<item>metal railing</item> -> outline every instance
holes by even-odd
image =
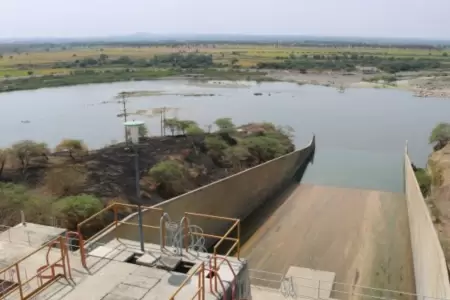
[[[223,263],[227,263],[233,276],[233,279],[231,283],[232,295],[234,295],[237,284],[237,279],[236,274],[229,260],[225,257],[218,255],[218,249],[224,241],[232,241],[233,243],[224,256],[228,256],[236,249],[237,258],[240,259],[240,220],[235,218],[231,218],[197,213],[185,212],[183,220],[184,233],[183,237],[185,250],[188,251],[189,243],[188,241],[189,235],[195,235],[207,238],[212,238],[218,240],[213,249],[213,254],[209,260],[209,269],[204,268],[204,262],[202,262],[203,273],[206,269],[209,273],[208,276],[210,284],[210,293],[218,292],[218,285],[222,286],[224,298],[226,295],[226,291],[225,286],[220,277],[219,270]],[[215,220],[232,222],[232,224],[225,234],[221,236],[205,233],[195,232],[189,231],[189,224],[188,217],[194,217],[205,218]],[[186,286],[192,276],[198,272],[195,271],[183,282],[171,298],[168,299],[172,300],[176,298],[173,298]],[[230,237],[231,234],[235,229],[237,237],[235,238]],[[200,287],[200,282],[198,288],[202,288],[204,292],[204,281]],[[204,279],[204,274],[202,274],[199,279],[199,282]]]
[[[234,222],[225,234],[221,236],[211,234],[203,233],[191,232],[190,234],[218,240],[214,247],[213,252],[214,256],[218,255],[218,250],[224,241],[230,241],[234,242],[228,251],[223,256],[229,256],[236,248],[237,257],[239,260],[240,256],[240,230],[241,232],[240,224],[240,220],[235,218],[231,218],[197,213],[185,212],[184,224],[185,236],[185,245],[186,251],[188,246],[187,240],[189,223],[187,221],[187,217],[196,217],[209,219],[223,221]],[[228,237],[235,229],[237,232],[237,238]]]
[[[322,280],[299,276],[286,276],[282,274],[259,270],[249,269],[251,285],[271,290],[277,291],[287,298],[293,298],[328,299],[331,297],[334,299],[347,299],[351,297],[386,300],[410,299],[427,300],[437,300],[437,298],[422,296],[409,292],[404,292],[395,290],[376,288],[361,285],[351,284],[333,281]],[[311,294],[299,294],[296,288],[300,287],[303,291],[307,290],[311,290]],[[323,297],[320,295],[328,292],[331,296]],[[258,275],[254,277],[255,272]]]
[[[100,211],[81,222],[77,226],[77,232],[80,245],[80,254],[83,250],[82,259],[82,263],[85,268],[88,268],[86,260],[86,250],[85,248],[87,243],[93,241],[101,236],[106,232],[114,227],[115,229],[121,224],[135,226],[139,226],[139,224],[131,222],[119,220],[119,209],[139,209],[139,206],[135,205],[128,204],[122,203],[113,203]],[[82,233],[83,227],[93,220],[106,213],[113,211],[114,218],[112,222],[96,233],[85,240]],[[158,213],[158,220],[163,215],[164,211],[159,208],[141,206],[141,210],[152,211]],[[151,225],[147,225],[143,224],[142,226],[145,228],[149,228],[159,230],[161,230],[160,226]]]
[[[196,300],[204,300],[205,298],[205,268],[205,264],[203,261],[181,284],[177,290],[173,293],[169,300],[173,300],[177,299],[175,298],[180,292],[190,281],[194,275],[198,275],[198,280],[197,289],[195,293],[190,299],[192,300],[196,298],[198,299]]]
[[[65,237],[59,237],[51,241],[7,267],[1,270],[0,271],[0,276],[6,277],[6,273],[8,272],[11,278],[16,284],[6,291],[3,292],[2,298],[5,298],[15,292],[18,292],[20,299],[28,299],[36,295],[52,283],[61,278],[71,279],[70,262],[67,247],[65,241]],[[28,279],[26,268],[21,265],[26,264],[25,260],[47,248],[45,265],[38,268],[35,275]],[[50,263],[49,255],[52,249],[56,244],[59,248],[60,252],[59,253],[58,259]],[[38,281],[37,288],[33,289],[27,293],[33,280]],[[63,272],[61,273],[56,273],[56,268],[61,268]],[[24,278],[21,274],[22,268],[26,275]],[[51,274],[49,275],[43,274],[50,270]],[[42,279],[48,279],[45,281]]]

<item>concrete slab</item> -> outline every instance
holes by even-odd
[[[151,289],[160,281],[160,279],[154,278],[150,278],[143,276],[131,274],[125,279],[122,283],[127,285],[140,287],[146,289],[150,290]]]
[[[107,295],[103,298],[101,299],[104,300],[133,300],[137,299],[132,297],[120,295],[109,294]]]
[[[150,267],[154,266],[161,256],[157,256],[155,257],[154,255],[144,254],[144,255],[140,257],[136,260],[136,264],[145,266]]]
[[[123,297],[130,297],[137,300],[143,298],[145,294],[149,292],[151,290],[149,289],[143,288],[136,286],[121,283],[115,287],[114,286],[113,290],[108,294]]]
[[[136,269],[136,270],[132,272],[133,275],[140,276],[148,278],[158,279],[158,280],[165,276],[167,273],[167,271],[159,269],[154,268],[150,268],[142,266],[141,266]]]
[[[0,241],[6,241],[17,244],[21,243],[32,247],[37,248],[61,235],[65,234],[66,229],[43,225],[39,224],[29,223],[19,224],[6,230],[0,233]]]
[[[296,295],[299,297],[309,297],[323,299],[327,299],[330,297],[335,277],[335,273],[331,272],[322,271],[299,267],[291,266],[288,270],[285,276],[287,282],[283,283],[282,286],[288,286],[292,285]]]

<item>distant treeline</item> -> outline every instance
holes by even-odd
[[[360,55],[356,54],[346,55],[347,54],[339,55],[305,55],[297,56],[292,54],[288,57],[279,57],[275,58],[282,61],[278,62],[261,62],[257,64],[257,67],[261,69],[288,69],[307,70],[311,69],[332,70],[344,70],[351,71],[355,70],[357,66],[370,67],[375,67],[384,72],[393,73],[404,71],[415,71],[427,69],[433,69],[440,68],[441,66],[440,62],[432,59],[427,59],[408,57],[386,57],[370,55]]]
[[[305,40],[292,38],[288,39],[276,39],[272,39],[224,40],[177,40],[150,41],[146,40],[120,41],[103,41],[51,42],[19,42],[9,43],[0,41],[0,53],[20,53],[36,51],[55,51],[79,48],[119,47],[124,48],[129,47],[134,48],[160,46],[162,47],[199,46],[209,45],[212,47],[224,45],[277,45],[281,47],[317,47],[334,48],[351,47],[374,48],[388,48],[411,49],[439,50],[449,46],[450,42],[424,41],[423,43],[386,41],[363,42],[354,40]]]
[[[214,66],[212,55],[195,53],[185,54],[173,53],[175,54],[157,55],[150,59],[133,59],[127,56],[122,56],[111,60],[106,54],[102,54],[97,58],[91,58],[77,59],[73,61],[65,62],[59,62],[52,66],[55,68],[82,68],[104,66],[119,66],[138,67],[142,68],[147,67],[172,68],[176,67],[188,69],[189,68],[206,68]]]

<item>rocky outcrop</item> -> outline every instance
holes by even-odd
[[[448,264],[449,266],[450,258],[450,144],[439,150],[433,152],[429,157],[427,169],[431,177],[432,186],[431,189],[431,193],[427,200],[433,220]]]

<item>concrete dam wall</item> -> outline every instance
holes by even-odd
[[[409,224],[412,248],[416,290],[417,295],[423,296],[417,299],[427,299],[427,297],[438,299],[450,299],[450,287],[447,266],[441,245],[429,213],[428,208],[423,197],[418,183],[411,165],[411,163],[406,150],[405,157],[405,190],[409,219]]]
[[[315,150],[315,136],[307,147],[306,147],[223,179],[161,203],[155,206],[163,209],[170,216],[171,220],[179,223],[185,212],[189,212],[233,218],[244,219],[258,207],[281,191],[288,185],[293,182],[296,172],[309,162]],[[203,217],[189,216],[190,223],[199,226],[205,234],[222,235],[229,229],[233,222],[224,220],[213,220]],[[116,226],[94,241],[103,244],[115,238],[124,238],[132,240],[139,240],[138,226],[123,224]],[[143,224],[159,226],[160,218],[153,210],[143,211]],[[145,242],[160,243],[159,231],[151,228],[144,228],[144,236]],[[137,212],[127,217],[123,222],[138,223]],[[207,247],[218,241],[214,238],[207,238]],[[236,237],[236,233],[231,236]]]

